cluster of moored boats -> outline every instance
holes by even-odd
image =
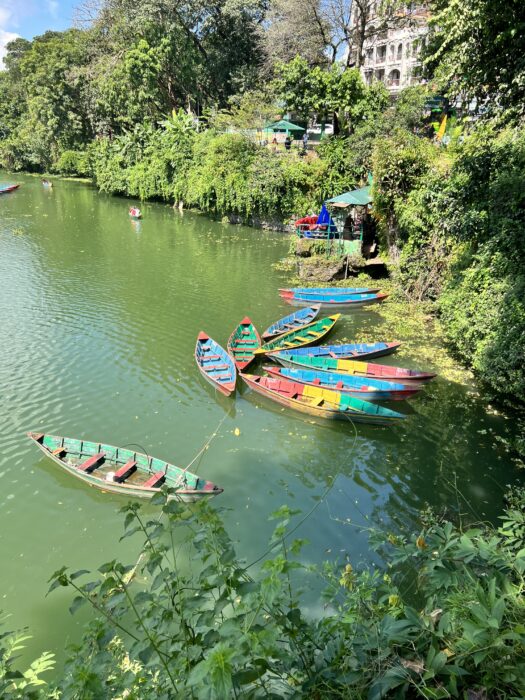
[[[318,319],[322,307],[341,303],[345,305],[375,303],[387,297],[376,290],[363,289],[341,290],[318,289],[280,290],[281,296],[295,303],[311,302],[307,306],[271,324],[260,336],[250,318],[244,318],[231,335],[225,349],[203,332],[198,335],[195,352],[195,359],[204,377],[223,394],[230,395],[235,391],[238,376],[255,391],[279,404],[316,416],[330,419],[339,418],[374,424],[390,424],[404,418],[403,414],[380,405],[377,401],[407,399],[417,393],[435,375],[415,370],[372,363],[372,359],[395,352],[400,343],[388,342],[319,345],[320,341],[330,332],[340,317],[339,313]],[[168,497],[186,501],[194,501],[221,494],[221,488],[181,467],[136,451],[127,446],[122,447],[31,431],[28,436],[42,451],[68,473],[105,492],[117,493],[132,497],[150,497],[167,485],[170,489]],[[249,374],[245,370],[258,356],[274,362],[263,366],[264,375]]]
[[[318,344],[332,329],[340,317],[339,313],[318,319],[321,308],[332,304],[375,303],[387,297],[376,290],[362,289],[299,288],[279,291],[283,298],[300,302],[307,297],[311,304],[313,299],[317,302],[285,317],[270,325],[261,336],[250,319],[246,316],[230,335],[226,349],[202,331],[198,335],[194,357],[203,376],[222,393],[229,396],[236,390],[237,375],[253,390],[277,403],[317,417],[339,419],[376,424],[390,424],[403,419],[405,415],[374,402],[408,399],[420,391],[424,383],[434,378],[434,374],[411,369],[373,363],[369,360],[395,352],[400,344],[395,342]],[[256,375],[245,372],[248,365],[261,356],[275,363],[263,365],[264,375]]]

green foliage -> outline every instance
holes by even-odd
[[[489,112],[508,110],[506,116],[522,116],[525,94],[525,6],[518,0],[461,0],[432,0],[430,7],[432,18],[433,36],[427,60],[428,68],[436,72],[442,84],[452,96],[460,95],[467,103],[474,97]]]
[[[63,175],[87,177],[91,174],[91,170],[87,151],[77,151],[67,150],[62,152],[58,160],[53,167],[53,171]]]
[[[54,668],[54,654],[45,652],[30,664],[25,671],[19,671],[18,656],[24,648],[26,641],[31,638],[24,633],[4,632],[0,635],[0,697],[6,700],[40,700],[50,696],[43,691],[46,683],[40,676]],[[1,620],[4,625],[6,620]]]

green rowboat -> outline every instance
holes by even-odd
[[[255,350],[255,354],[262,354],[292,349],[318,343],[324,337],[328,334],[342,314],[335,314],[330,316],[317,320],[299,329],[290,331],[281,335],[265,344],[260,348]]]

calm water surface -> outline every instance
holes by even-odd
[[[193,361],[194,340],[201,328],[222,344],[246,313],[261,330],[291,309],[280,300],[276,290],[287,283],[286,275],[271,266],[288,251],[289,240],[283,235],[220,224],[158,204],[143,205],[144,221],[129,221],[127,200],[102,196],[85,184],[57,182],[53,190],[45,190],[38,179],[22,176],[20,191],[0,197],[0,383],[2,400],[0,404],[0,608],[12,614],[9,627],[29,626],[34,636],[31,651],[62,650],[67,642],[78,637],[80,622],[68,614],[69,593],[59,592],[45,599],[49,575],[62,565],[89,569],[115,557],[134,562],[138,544],[130,540],[117,544],[122,531],[121,498],[96,492],[64,474],[29,442],[24,433],[31,429],[117,444],[138,443],[151,454],[186,466],[223,419],[220,432],[199,464],[198,472],[226,489],[214,503],[227,509],[224,516],[241,555],[250,561],[263,552],[273,527],[266,516],[285,502],[306,513],[319,504],[296,533],[309,541],[303,556],[311,562],[348,555],[354,563],[371,561],[366,536],[356,525],[370,525],[392,530],[417,528],[417,512],[426,505],[458,509],[472,518],[495,520],[500,512],[505,485],[516,480],[515,470],[496,438],[510,427],[502,416],[489,415],[472,388],[438,378],[412,403],[394,406],[410,414],[404,424],[389,428],[320,424],[273,405],[242,387],[234,399],[219,398],[200,375]],[[360,332],[376,329],[377,340],[383,340],[380,316],[372,308],[346,316],[332,338],[360,337]],[[402,364],[418,366],[417,357],[403,355]]]

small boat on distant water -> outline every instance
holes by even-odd
[[[0,186],[0,194],[5,194],[13,191],[19,188],[21,184],[13,184],[15,185]]]
[[[286,360],[289,355],[312,357],[327,357],[335,359],[359,359],[366,358],[370,359],[390,354],[395,352],[400,347],[401,343],[397,342],[379,342],[375,343],[355,343],[351,344],[347,343],[304,347],[290,350],[268,353],[269,360],[274,358],[286,366]]]
[[[283,296],[283,300],[292,305],[305,305],[318,304],[329,307],[353,308],[383,302],[390,294],[382,293],[367,293],[343,294],[332,292],[322,294],[302,293],[295,294],[292,296]]]
[[[317,320],[298,329],[287,332],[271,340],[255,351],[255,354],[264,354],[270,352],[282,350],[287,350],[313,344],[319,342],[321,338],[328,334],[340,317],[339,313],[334,315]]]
[[[284,406],[295,409],[313,416],[329,419],[347,419],[353,422],[362,422],[374,424],[389,424],[404,419],[405,415],[373,403],[338,392],[282,379],[277,377],[259,376],[242,373],[241,378],[249,387],[258,393]]]
[[[291,298],[298,295],[320,295],[333,294],[342,295],[369,294],[367,293],[373,294],[379,292],[379,288],[361,288],[339,287],[297,287],[299,288],[279,289],[279,293],[282,298]]]
[[[261,346],[261,340],[256,328],[249,318],[245,317],[232,333],[228,341],[227,346],[228,352],[233,359],[238,370],[241,371],[252,362],[255,356],[254,351]]]
[[[404,383],[408,381],[425,382],[434,378],[437,374],[394,366],[378,364],[352,359],[336,359],[329,357],[313,357],[305,355],[300,355],[292,352],[286,354],[286,361],[282,362],[279,357],[280,353],[274,353],[268,356],[277,359],[286,366],[296,366],[328,372],[335,372],[362,377],[369,377],[389,381]]]
[[[262,335],[263,340],[267,340],[283,333],[300,328],[314,321],[318,315],[321,307],[320,305],[313,305],[299,310],[280,319],[267,328]]]
[[[208,381],[224,395],[228,396],[235,390],[236,378],[236,368],[234,362],[224,348],[202,331],[198,335],[195,351],[195,359],[200,371],[207,381]]]
[[[91,486],[107,492],[116,493],[130,497],[149,498],[160,491],[162,485],[174,489],[175,493],[169,495],[168,499],[192,502],[220,494],[223,490],[209,481],[203,479],[185,469],[127,448],[121,448],[101,443],[63,437],[34,432],[29,432],[28,437],[49,457],[67,472]]]
[[[422,386],[414,382],[405,384],[345,374],[300,368],[281,367],[272,365],[262,368],[272,376],[280,377],[287,380],[306,384],[336,391],[369,401],[386,400],[405,400],[413,396],[421,390]]]
[[[142,218],[142,213],[140,209],[135,207],[131,207],[129,210],[129,214],[131,218],[135,219],[139,219]]]
[[[43,179],[42,181],[42,185],[47,188],[51,188],[53,187],[53,183],[47,179]]]

